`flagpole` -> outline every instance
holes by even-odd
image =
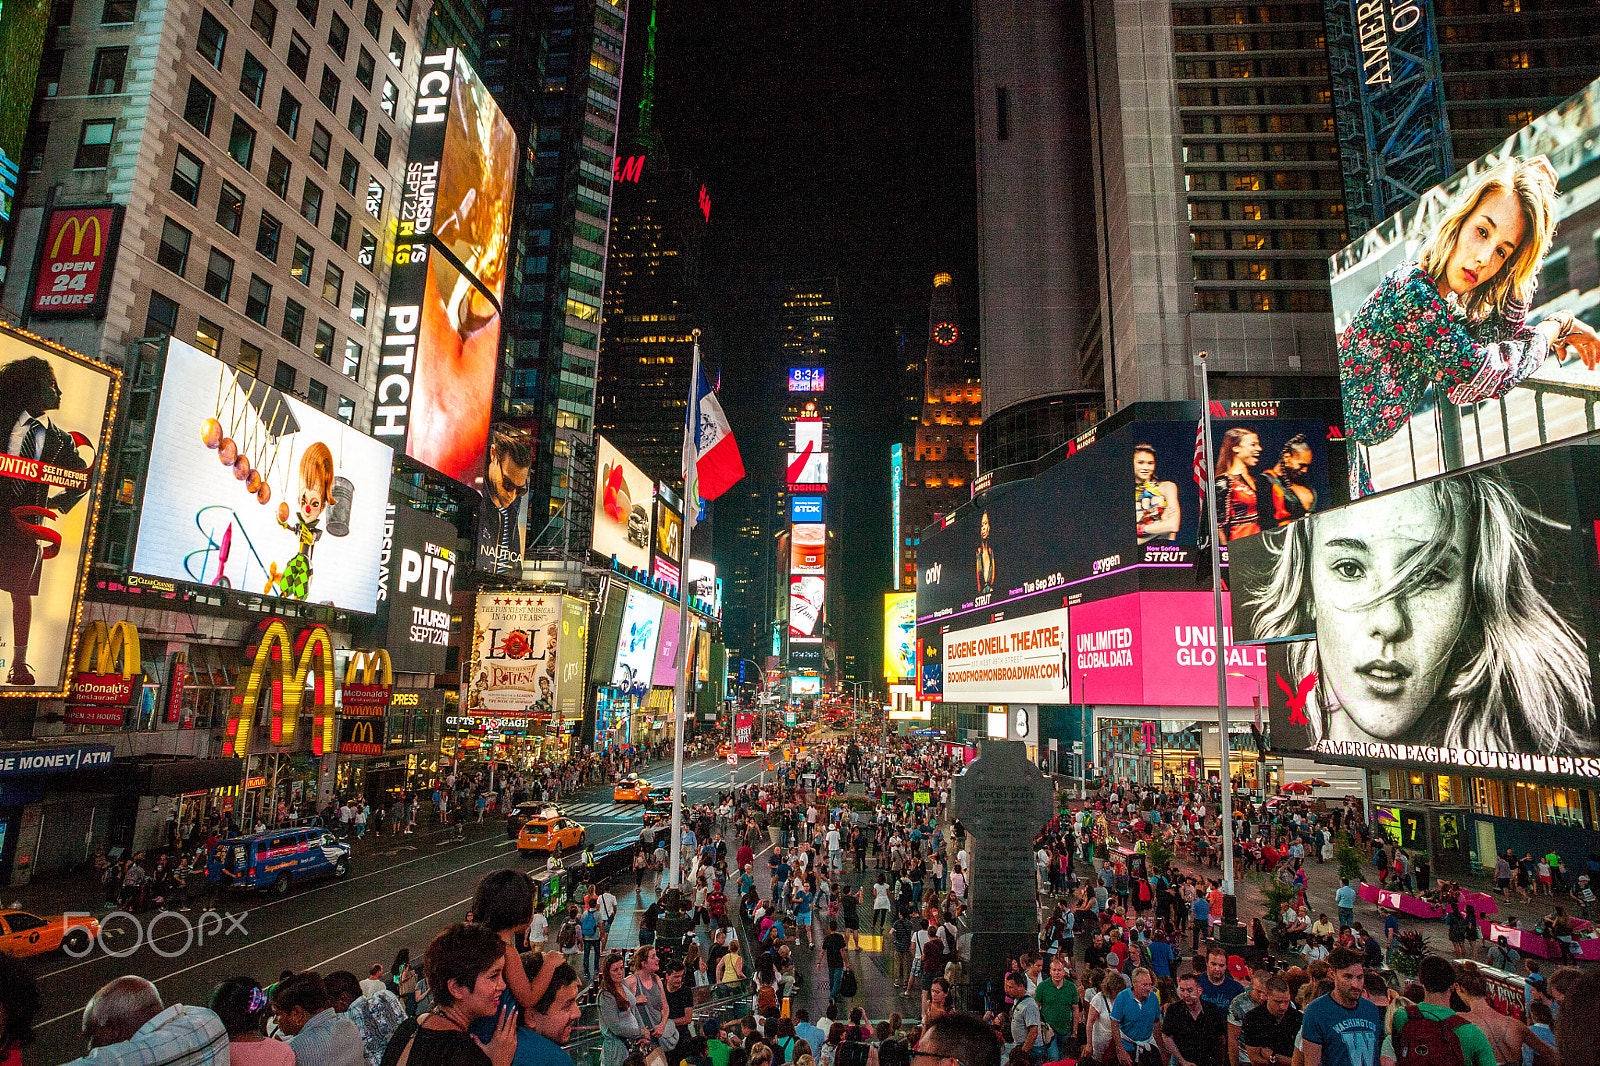
[[[688,643],[690,615],[687,594],[687,573],[696,501],[696,468],[694,446],[698,417],[698,392],[700,357],[698,342],[700,331],[695,328],[686,412],[684,461],[683,540],[678,587],[679,629],[678,654],[682,655]],[[669,889],[680,885],[680,843],[683,820],[683,793],[686,679],[694,661],[692,652],[679,668],[675,684],[674,717],[675,724],[669,854]]]
[[[1221,845],[1223,853],[1223,873],[1224,913],[1228,911],[1227,902],[1234,896],[1235,886],[1229,723],[1226,690],[1226,664],[1224,656],[1224,624],[1220,572],[1220,533],[1216,484],[1215,454],[1212,438],[1206,352],[1200,351],[1195,360],[1200,372],[1202,403],[1201,422],[1203,427],[1210,531],[1211,580],[1214,609],[1217,707],[1220,738],[1219,768],[1221,780]]]

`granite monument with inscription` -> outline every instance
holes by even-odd
[[[985,739],[979,743],[979,755],[954,782],[954,811],[972,839],[968,918],[971,942],[968,970],[974,995],[1001,988],[1005,960],[1038,947],[1037,883],[1033,841],[1055,813],[1053,786],[1027,756],[1024,742]]]

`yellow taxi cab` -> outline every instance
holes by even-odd
[[[41,917],[21,910],[0,910],[0,953],[14,957],[28,957],[66,948],[75,955],[83,954],[100,932],[99,921],[87,915],[58,915]]]
[[[647,782],[638,778],[637,775],[631,774],[614,785],[613,796],[615,802],[642,802],[649,797],[651,790],[651,785]]]
[[[724,741],[717,745],[717,755],[721,758],[725,758],[732,753],[733,748],[730,742]]]
[[[517,845],[519,851],[550,852],[563,852],[570,849],[583,846],[586,842],[586,832],[583,827],[552,809],[547,809],[539,814],[526,820],[519,831]]]

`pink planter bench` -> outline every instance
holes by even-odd
[[[1358,897],[1376,905],[1416,917],[1435,920],[1445,917],[1448,909],[1444,906],[1413,895],[1362,883],[1357,890]],[[1473,906],[1480,919],[1497,914],[1499,909],[1497,904],[1491,896],[1483,893],[1464,893],[1459,898],[1458,906],[1465,914],[1464,907]]]

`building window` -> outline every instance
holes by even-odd
[[[313,348],[313,353],[320,361],[330,365],[335,341],[334,327],[319,319],[317,323]]]
[[[280,93],[280,101],[276,121],[277,126],[293,139],[297,137],[298,125],[300,114],[300,102],[285,89]]]
[[[218,355],[223,334],[223,328],[202,316],[198,320],[195,338],[195,346],[214,357]]]
[[[203,165],[199,158],[180,146],[176,153],[170,184],[170,190],[192,204],[197,204],[203,172]]]
[[[319,0],[296,0],[296,8],[313,28],[317,22],[319,11]]]
[[[197,37],[196,51],[215,68],[220,70],[225,50],[227,32],[220,22],[207,10],[203,10]]]
[[[352,98],[350,106],[347,123],[348,130],[360,141],[364,141],[368,115],[367,109],[358,101]]]
[[[47,147],[50,124],[46,122],[30,122],[26,130],[23,143],[24,170],[31,175],[42,172],[44,155]]]
[[[354,404],[349,398],[341,395],[338,402],[337,413],[338,419],[348,425],[352,423],[355,411]]]
[[[275,194],[286,200],[291,168],[289,160],[273,147],[270,155],[268,172],[266,180],[267,187]]]
[[[304,181],[301,210],[302,216],[315,225],[319,225],[323,198],[323,190],[308,178]]]
[[[322,73],[319,91],[319,100],[331,111],[336,112],[341,85],[340,80],[330,67],[325,66]]]
[[[319,123],[314,123],[310,152],[313,161],[322,168],[327,169],[331,148],[331,133]]]
[[[259,222],[255,250],[269,260],[276,263],[281,235],[281,222],[266,211],[262,211]]]
[[[356,76],[359,83],[368,91],[372,90],[375,72],[375,58],[363,47],[359,49],[356,70]]]
[[[250,23],[251,27],[267,44],[271,44],[274,36],[277,16],[277,8],[268,0],[254,0]]]
[[[121,94],[123,90],[129,49],[126,47],[97,49],[91,71],[89,95],[96,96]]]
[[[344,357],[342,371],[345,376],[353,380],[359,380],[361,358],[362,354],[362,345],[352,339],[347,339],[345,343]]]
[[[49,26],[53,28],[65,28],[71,25],[75,7],[74,0],[54,0],[50,12]]]
[[[341,60],[346,59],[349,36],[349,26],[336,14],[331,17],[327,40],[329,46]]]
[[[114,25],[125,24],[133,22],[136,14],[136,5],[135,0],[105,0],[102,10],[101,25]]]
[[[352,301],[349,313],[351,318],[356,324],[365,326],[367,324],[370,299],[370,293],[360,285],[354,285],[352,292]]]
[[[324,300],[334,306],[338,307],[342,294],[342,287],[344,278],[342,269],[331,262],[326,262],[325,267],[325,272],[322,295]]]
[[[385,191],[383,186],[375,174],[369,177],[366,193],[365,206],[367,211],[375,219],[381,217],[382,208]]]
[[[191,231],[166,217],[156,258],[156,263],[181,277],[185,272],[191,237]]]
[[[376,41],[381,31],[382,21],[382,9],[375,0],[367,0],[364,19],[364,27],[369,35]]]
[[[295,369],[289,364],[280,361],[275,369],[274,386],[283,391],[293,391],[297,377]]]
[[[191,75],[184,110],[184,119],[204,135],[209,135],[215,110],[216,96],[196,78]]]
[[[244,194],[224,180],[221,185],[215,222],[237,236],[240,231],[244,206]]]
[[[157,292],[152,291],[148,305],[146,322],[143,331],[144,336],[155,336],[170,335],[175,332],[179,305],[174,301]]]
[[[390,134],[385,130],[381,128],[376,131],[373,152],[381,166],[388,167],[392,140]]]
[[[396,68],[403,69],[406,48],[404,40],[397,30],[392,30],[389,46],[389,58]]]
[[[341,250],[346,250],[350,231],[352,224],[352,216],[341,206],[335,204],[329,236]]]
[[[306,398],[310,405],[320,411],[325,408],[327,392],[326,385],[314,379],[309,379],[307,385]]]
[[[239,85],[239,91],[254,105],[259,108],[263,99],[266,76],[266,70],[263,64],[247,50],[243,63]]]
[[[259,376],[260,362],[262,354],[262,348],[241,339],[239,347],[237,364],[239,368],[245,370],[253,376]]]
[[[995,86],[995,114],[996,138],[999,142],[1008,140],[1009,134],[1009,108],[1008,89],[1004,86]]]
[[[357,255],[358,263],[371,271],[375,264],[377,242],[375,237],[363,228],[361,235],[359,249]]]
[[[227,151],[230,157],[246,170],[250,169],[253,157],[253,152],[256,136],[256,131],[236,115],[233,120]]]
[[[396,10],[402,20],[409,23],[412,9],[412,0],[397,0],[396,6]]]
[[[291,263],[291,276],[302,285],[309,287],[309,280],[314,260],[314,253],[312,248],[306,241],[296,238]]]
[[[297,346],[302,342],[305,317],[305,308],[296,301],[291,299],[286,300],[279,335],[293,345]]]
[[[80,131],[80,136],[74,160],[74,170],[98,170],[107,168],[114,129],[114,120],[88,120],[83,122]]]
[[[267,324],[272,288],[270,284],[258,276],[253,275],[247,292],[246,315],[254,321],[263,326]]]
[[[206,292],[226,304],[229,297],[234,267],[234,260],[213,247],[210,254],[204,286]]]
[[[287,64],[293,73],[303,82],[308,76],[309,60],[310,56],[308,43],[295,31],[291,36],[291,40],[286,59]]]

